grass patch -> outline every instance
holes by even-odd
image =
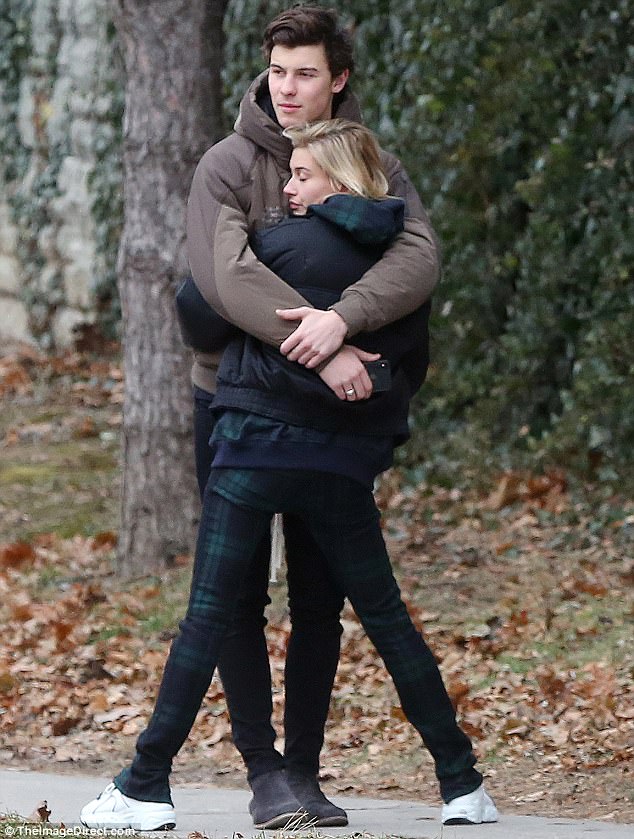
[[[108,625],[102,627],[91,635],[89,642],[94,644],[118,637],[132,636],[149,639],[167,637],[177,631],[179,622],[184,617],[188,602],[191,577],[191,567],[184,567],[169,571],[161,578],[149,577],[122,584],[117,588],[130,596],[113,600],[113,609],[109,615]],[[131,625],[131,617],[135,621]]]
[[[11,487],[13,485],[20,484],[26,487],[33,488],[37,486],[41,486],[43,482],[48,483],[55,480],[56,476],[56,471],[53,464],[47,463],[34,463],[30,464],[20,463],[10,463],[4,466],[0,478],[0,484]]]
[[[191,569],[187,567],[170,572],[160,585],[158,594],[151,599],[151,609],[139,620],[139,629],[142,635],[147,637],[177,630],[179,621],[183,618],[187,607],[191,578]]]
[[[105,641],[118,637],[127,637],[132,635],[131,628],[120,625],[112,625],[112,626],[102,629],[95,633],[89,638],[88,643],[96,644]]]
[[[67,539],[75,534],[92,535],[102,530],[116,529],[119,512],[119,498],[118,447],[113,444],[104,444],[97,438],[59,442],[43,441],[37,444],[21,445],[0,449],[0,541],[31,540],[35,535],[50,532]]]
[[[39,571],[35,587],[39,593],[51,588],[57,588],[60,582],[64,577],[61,571],[53,565],[47,565]]]

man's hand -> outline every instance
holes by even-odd
[[[340,348],[347,333],[347,326],[344,320],[333,310],[325,311],[304,306],[291,309],[276,309],[276,314],[284,320],[301,321],[299,325],[281,345],[279,350],[291,361],[296,361],[310,369],[315,367],[328,358]]]
[[[374,361],[380,359],[380,354],[366,352],[356,347],[344,345],[329,363],[318,374],[325,384],[343,401],[353,401],[367,399],[372,393],[373,385],[363,363],[367,361]]]

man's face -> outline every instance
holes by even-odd
[[[271,52],[268,81],[274,109],[279,123],[284,128],[300,125],[324,119],[330,119],[332,115],[332,99],[334,94],[342,90],[346,83],[349,74],[348,69],[335,78],[331,75],[323,44],[289,48],[276,45]]]

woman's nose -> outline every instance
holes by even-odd
[[[283,190],[284,193],[288,195],[293,195],[296,191],[293,184],[293,178],[290,178]]]

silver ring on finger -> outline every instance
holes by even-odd
[[[354,387],[349,387],[351,388],[345,389],[345,394],[348,396],[355,396],[356,394]]]

